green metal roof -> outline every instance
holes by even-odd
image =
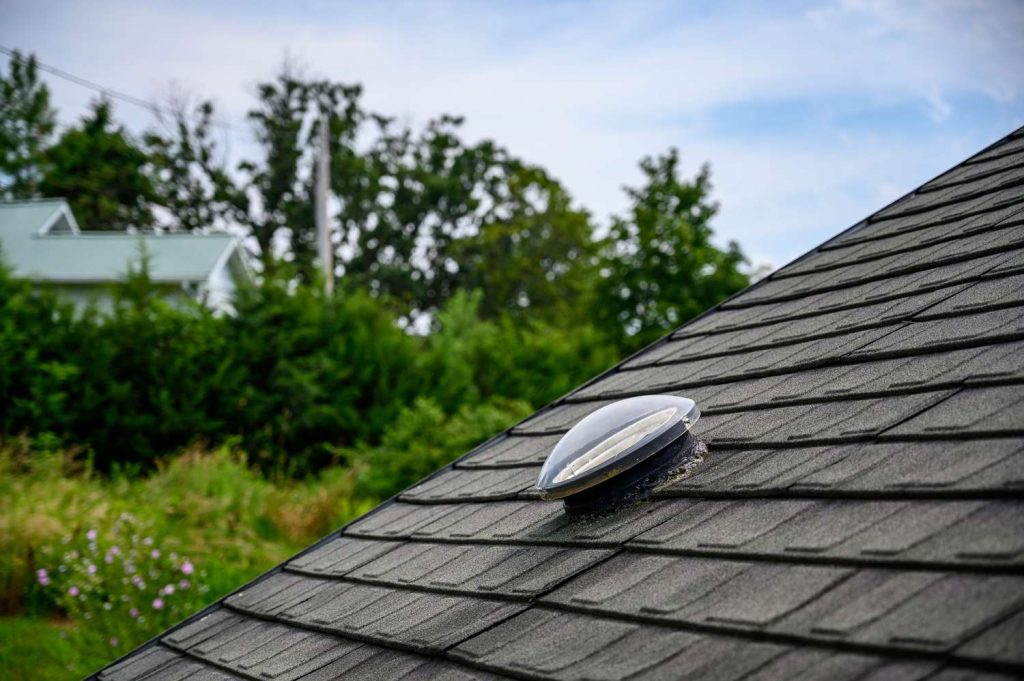
[[[38,280],[88,283],[113,281],[125,275],[130,265],[138,263],[143,249],[150,257],[150,274],[154,281],[173,282],[204,282],[220,261],[230,258],[237,244],[236,238],[228,234],[188,234],[160,235],[92,232],[84,233],[79,231],[65,201],[56,199],[0,203],[0,256],[13,270],[15,276]]]

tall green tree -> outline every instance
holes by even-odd
[[[273,82],[258,85],[259,104],[248,115],[262,149],[262,157],[259,162],[249,161],[241,163],[241,170],[248,175],[247,193],[248,201],[239,218],[248,228],[258,244],[261,256],[267,263],[274,258],[274,241],[279,231],[293,225],[308,223],[312,215],[308,190],[299,180],[300,164],[303,154],[303,140],[301,136],[305,116],[309,108],[307,91],[303,84],[285,69]]]
[[[227,171],[224,160],[213,137],[214,105],[206,100],[192,107],[183,102],[174,103],[172,113],[163,131],[149,131],[144,137],[145,148],[153,165],[154,185],[158,202],[165,210],[169,221],[165,226],[172,231],[193,231],[212,228],[223,228],[233,220],[236,210],[244,201],[244,196]]]
[[[124,231],[130,227],[145,229],[153,224],[152,204],[160,199],[151,176],[151,159],[126,130],[113,119],[110,103],[103,99],[93,104],[78,126],[67,129],[57,142],[45,152],[45,172],[39,188],[43,194],[67,199],[80,225],[89,230]]]
[[[484,217],[476,232],[454,242],[451,256],[459,268],[453,277],[455,289],[478,290],[482,293],[480,312],[485,318],[496,319],[507,315],[565,325],[569,322],[583,322],[591,302],[597,277],[596,255],[598,250],[589,214],[573,207],[570,196],[563,186],[542,169],[513,160],[505,164],[506,174],[499,186],[492,188],[492,208]]]
[[[634,350],[652,341],[747,285],[748,277],[740,268],[747,261],[735,241],[720,249],[712,243],[713,232],[710,223],[719,208],[710,198],[710,171],[707,164],[690,180],[680,178],[678,150],[672,149],[664,155],[644,158],[639,164],[645,180],[640,187],[625,188],[631,204],[627,214],[613,218],[601,261],[602,278],[599,287],[595,315],[604,320],[604,327],[614,331],[623,350]]]
[[[39,80],[38,65],[33,55],[26,57],[16,50],[10,60],[9,74],[0,73],[0,196],[8,198],[28,198],[38,195],[43,163],[43,152],[50,142],[54,131],[56,114],[50,103],[49,89]]]
[[[499,180],[504,152],[488,141],[467,145],[458,134],[461,118],[442,116],[427,123],[422,133],[416,135],[407,127],[396,128],[386,120],[367,155],[377,177],[376,190],[368,222],[345,236],[353,249],[346,263],[346,276],[375,293],[385,294],[403,306],[405,312],[426,312],[434,310],[454,293],[458,264],[451,251],[453,241],[478,232],[490,186]]]
[[[367,170],[354,153],[355,140],[365,115],[359,104],[361,86],[304,79],[293,66],[286,64],[274,80],[260,84],[258,88],[258,105],[247,114],[261,148],[262,158],[257,162],[243,162],[240,167],[246,179],[242,204],[236,214],[239,222],[248,227],[257,242],[265,264],[272,266],[276,256],[275,245],[286,244],[285,254],[300,277],[309,281],[313,276],[313,265],[317,242],[314,211],[314,190],[317,141],[323,118],[327,120],[333,175],[344,206],[349,206],[344,191],[358,188],[360,171]],[[354,214],[361,217],[353,205]]]

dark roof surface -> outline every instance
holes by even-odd
[[[471,453],[99,674],[101,680],[239,679],[282,681],[342,679],[745,679],[1002,679],[1024,673],[1024,128],[867,219]],[[694,430],[711,449],[693,475],[661,488],[652,501],[597,519],[569,522],[558,502],[540,502],[532,487],[541,463],[560,435],[579,419],[615,398],[667,391],[695,398],[704,412]]]

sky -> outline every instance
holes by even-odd
[[[44,63],[141,98],[159,100],[175,90],[214,100],[223,118],[242,126],[257,83],[275,74],[286,55],[304,66],[308,75],[364,84],[366,105],[415,126],[442,113],[464,114],[468,139],[492,138],[526,160],[543,165],[564,183],[577,202],[603,222],[629,205],[621,187],[639,182],[638,160],[677,146],[688,174],[709,162],[720,212],[713,223],[719,243],[735,239],[755,264],[779,267],[1003,136],[1024,123],[1024,3],[1017,0],[825,0],[802,2],[500,2],[444,1],[354,3],[301,0],[286,3],[98,0],[86,3],[0,0],[0,45],[34,53]],[[63,122],[73,123],[96,93],[46,75]],[[153,124],[151,113],[120,103],[116,114],[137,132]],[[252,144],[244,133],[221,133],[232,159],[252,153]]]

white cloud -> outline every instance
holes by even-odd
[[[679,145],[691,169],[709,159],[722,208],[718,232],[779,263],[788,260],[1022,122],[1024,95],[1024,6],[1014,2],[886,2],[875,0],[825,2],[807,10],[781,12],[770,6],[742,4],[702,11],[663,3],[539,4],[412,3],[377,5],[306,5],[288,14],[259,5],[142,4],[120,1],[98,5],[6,4],[0,37],[71,71],[146,97],[158,95],[172,78],[218,102],[230,118],[241,119],[252,100],[253,84],[273,73],[287,48],[307,64],[312,74],[365,83],[367,105],[417,122],[441,112],[465,113],[470,136],[495,138],[526,158],[546,165],[599,217],[622,206],[621,184],[636,181],[638,157]],[[759,117],[735,129],[723,127],[718,115],[736,105],[753,111],[788,101],[804,106],[813,123],[805,130],[777,130]],[[869,133],[841,122],[848,112],[916,103],[923,114],[920,133],[912,134],[881,119]],[[979,97],[993,113],[969,130],[955,127],[959,99]],[[69,111],[79,109],[89,95],[54,81],[57,103]],[[146,115],[120,108],[136,127],[146,123]]]

